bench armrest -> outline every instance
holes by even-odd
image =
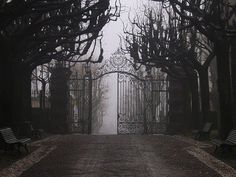
[[[211,143],[217,146],[219,146],[223,144],[224,142],[218,139],[215,139],[211,140]]]
[[[24,143],[23,144],[30,142],[32,140],[29,138],[25,138],[23,139],[19,139],[20,143]]]

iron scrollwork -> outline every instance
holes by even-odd
[[[132,134],[155,133],[159,133],[165,131],[166,127],[168,107],[168,82],[165,75],[159,71],[154,69],[148,71],[145,67],[141,67],[138,71],[134,68],[132,63],[123,55],[118,51],[112,55],[109,60],[106,60],[104,64],[100,67],[95,70],[92,70],[91,79],[93,82],[102,77],[108,74],[117,73],[117,134]],[[85,117],[88,98],[86,97],[87,93],[86,87],[86,81],[82,78],[78,76],[76,78],[74,75],[76,81],[82,83],[77,83],[71,79],[71,89],[80,90],[77,94],[85,94],[82,98],[86,100],[79,100],[81,107],[77,109],[83,109],[83,112],[78,116],[82,118],[78,120],[82,126],[85,123],[82,117]],[[84,87],[80,88],[81,84]],[[79,129],[81,129],[80,125]]]

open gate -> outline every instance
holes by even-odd
[[[72,115],[69,116],[74,118],[71,120],[71,129],[73,132],[86,133],[91,133],[92,121],[92,102],[93,96],[92,92],[93,86],[97,80],[105,75],[113,73],[117,73],[117,134],[144,134],[165,133],[168,120],[168,116],[167,116],[169,107],[168,104],[168,82],[166,79],[166,75],[155,69],[148,69],[142,66],[139,70],[135,70],[130,62],[123,56],[115,53],[103,66],[92,73],[88,73],[82,77],[77,73],[72,75],[70,79],[70,111]]]
[[[69,81],[69,116],[68,114],[69,120],[68,118],[69,124],[69,130],[72,132],[82,133],[86,133],[88,131],[87,120],[85,117],[87,117],[88,111],[89,100],[86,95],[88,94],[86,94],[88,91],[88,86],[86,87],[88,81],[87,81],[78,73],[72,73],[72,74]]]
[[[99,90],[99,88],[101,81],[98,77],[97,79],[92,78],[92,75],[91,70],[87,70],[80,73],[76,72],[72,72],[72,74],[69,80],[69,112],[68,119],[70,127],[69,128],[70,132],[87,134],[91,134],[92,133],[92,129],[100,129],[98,128],[102,126],[102,120],[98,118],[98,114],[101,114],[100,109],[102,105],[99,106],[100,96],[97,95],[102,94]]]

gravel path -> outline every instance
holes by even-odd
[[[188,152],[192,145],[173,137],[164,135],[142,136],[99,136],[77,135],[66,135],[57,138],[57,141],[49,142],[50,143],[44,142],[42,146],[52,146],[56,148],[45,157],[31,167],[20,175],[22,177],[220,177],[221,175],[201,161],[199,161],[197,157]]]

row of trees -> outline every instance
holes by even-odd
[[[4,86],[0,88],[1,98],[1,117],[0,126],[15,126],[20,122],[29,119],[30,115],[30,108],[31,74],[34,69],[41,64],[50,62],[52,59],[59,60],[64,60],[73,62],[90,61],[94,52],[97,41],[101,35],[102,28],[111,20],[115,20],[119,13],[119,5],[118,3],[112,8],[108,0],[46,0],[42,1],[36,0],[2,0],[0,4],[0,54],[2,59],[0,65],[0,72],[1,84]],[[100,55],[98,61],[102,60],[103,49],[100,46]],[[81,58],[86,54],[86,59]]]
[[[236,74],[232,67],[235,66],[235,38],[236,33],[235,24],[235,9],[236,5],[226,1],[202,0],[153,0],[159,2],[153,3],[157,6],[151,8],[146,6],[144,9],[144,18],[138,16],[131,21],[131,29],[125,29],[125,51],[129,53],[135,63],[140,63],[148,66],[160,68],[171,76],[177,78],[187,78],[191,86],[193,111],[197,112],[199,107],[198,102],[198,78],[200,83],[199,87],[201,99],[201,109],[203,116],[201,123],[208,121],[208,117],[210,109],[209,98],[209,89],[208,72],[211,61],[216,57],[217,63],[217,73],[218,87],[220,106],[220,130],[222,137],[226,136],[233,127],[234,123],[234,115],[233,108],[235,105],[235,100],[236,93],[235,80]]]

